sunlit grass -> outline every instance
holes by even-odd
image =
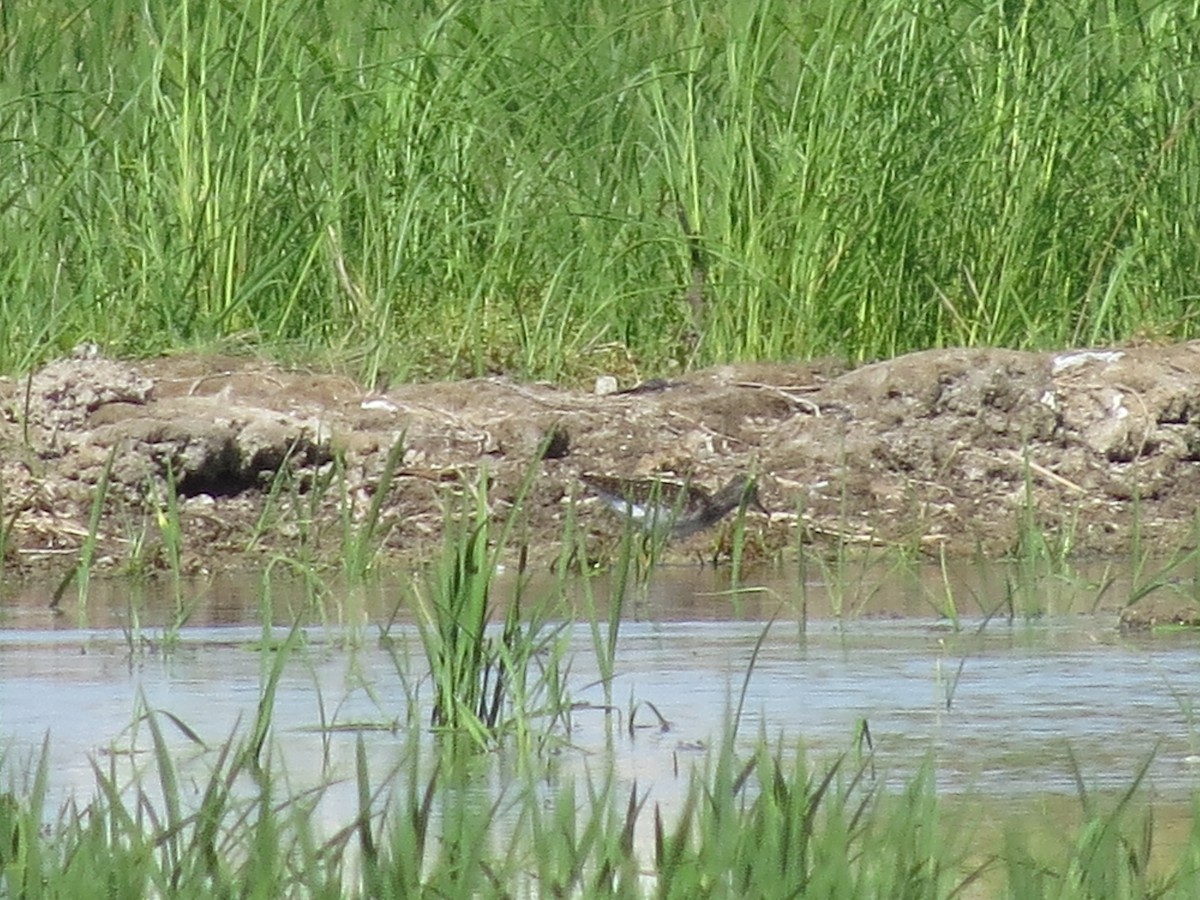
[[[0,91],[0,334],[0,370],[19,370],[88,338],[130,355],[199,344],[264,345],[280,356],[330,357],[369,380],[510,370],[533,376],[579,377],[620,362],[624,375],[734,357],[777,358],[833,353],[864,359],[937,344],[1057,345],[1191,334],[1199,228],[1191,212],[1200,198],[1199,38],[1186,0],[981,5],[697,0],[637,6],[613,0],[423,4],[256,2],[245,4],[57,0],[6,18],[0,44],[6,76]]]
[[[259,741],[259,723],[206,745],[187,723],[147,710],[138,725],[149,737],[150,757],[137,763],[119,753],[94,762],[94,798],[48,807],[48,744],[23,770],[0,754],[0,769],[9,786],[0,795],[0,889],[6,896],[83,897],[99,883],[124,896],[412,896],[423,893],[451,896],[725,897],[780,896],[948,898],[962,896],[1169,898],[1195,896],[1200,835],[1194,825],[1166,856],[1157,847],[1154,811],[1141,802],[1143,767],[1120,797],[1099,800],[1079,782],[1079,826],[1049,842],[1038,837],[1036,817],[980,819],[976,803],[949,802],[937,795],[929,767],[901,783],[888,782],[867,757],[850,751],[828,762],[812,762],[803,751],[761,738],[749,745],[726,738],[680,775],[686,786],[681,806],[664,807],[647,787],[622,785],[606,765],[588,766],[588,773],[563,777],[551,763],[528,768],[495,759],[508,776],[494,781],[487,758],[465,757],[449,744],[432,745],[414,733],[401,733],[390,765],[369,764],[362,732],[356,738],[351,788],[357,799],[341,824],[315,814],[338,781],[298,791]],[[186,758],[171,748],[180,735],[197,751]]]
[[[565,627],[561,581],[548,597],[527,601],[523,571],[518,572],[515,592],[503,612],[502,622],[495,622],[498,606],[492,587],[505,537],[515,525],[515,513],[500,527],[490,522],[487,477],[485,473],[458,504],[449,504],[442,555],[429,572],[413,580],[411,601],[434,692],[429,724],[453,743],[459,738],[480,751],[512,739],[525,748],[543,745],[544,733],[568,713],[559,639]],[[521,492],[531,484],[532,472]]]

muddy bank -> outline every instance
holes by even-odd
[[[748,517],[752,552],[773,559],[805,542],[818,553],[842,544],[905,548],[922,554],[1011,554],[1032,538],[1072,554],[1127,554],[1136,528],[1150,547],[1168,553],[1191,542],[1200,492],[1200,343],[1035,354],[991,349],[926,351],[848,371],[833,363],[722,366],[605,395],[496,378],[403,386],[375,395],[344,377],[282,368],[246,357],[186,356],[132,363],[81,352],[21,379],[0,381],[4,548],[7,567],[74,563],[86,539],[96,487],[108,471],[97,555],[106,564],[164,565],[161,521],[170,481],[178,487],[185,567],[238,566],[270,551],[336,561],[349,527],[367,515],[390,449],[403,441],[397,472],[380,507],[381,556],[406,561],[435,551],[448,499],[474,485],[485,469],[493,480],[488,502],[497,520],[509,516],[523,477],[535,466],[539,474],[523,505],[521,523],[539,558],[554,559],[570,504],[593,559],[604,559],[622,524],[580,487],[579,474],[672,475],[714,488],[738,471],[760,472],[761,497],[773,515]],[[676,544],[676,555],[718,557],[727,534],[719,527]]]

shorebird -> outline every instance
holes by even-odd
[[[751,506],[766,514],[766,510],[759,501],[755,481],[746,475],[737,475],[713,495],[691,484],[653,479],[632,479],[601,475],[581,474],[581,480],[611,507],[648,531],[668,531],[674,537],[685,537],[710,527],[736,508]]]

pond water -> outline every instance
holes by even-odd
[[[1182,803],[1200,783],[1200,639],[1193,635],[1126,636],[1117,631],[1115,614],[1094,601],[1105,580],[1076,579],[1077,598],[1053,582],[1037,614],[995,616],[978,588],[961,588],[975,608],[947,615],[944,571],[873,583],[853,596],[779,576],[731,594],[718,573],[663,571],[624,605],[607,713],[591,625],[583,614],[563,631],[573,726],[560,765],[586,767],[610,759],[617,775],[668,808],[681,800],[686,771],[716,745],[739,707],[738,738],[750,744],[762,734],[827,761],[850,748],[866,726],[880,776],[900,782],[927,760],[933,761],[939,792],[1016,799],[1076,794],[1078,775],[1090,789],[1121,791],[1152,756],[1145,785],[1151,799]],[[83,611],[72,601],[57,615],[46,608],[47,594],[31,587],[8,599],[0,625],[0,749],[8,753],[4,782],[20,781],[23,762],[35,757],[48,734],[53,799],[95,794],[94,761],[148,757],[149,734],[130,725],[144,707],[169,713],[214,747],[252,721],[271,654],[260,652],[260,610],[270,608],[278,623],[298,609],[310,609],[303,647],[290,657],[277,694],[274,721],[275,750],[295,788],[351,777],[359,733],[380,773],[394,768],[412,703],[427,704],[431,695],[416,627],[396,610],[400,582],[351,591],[321,590],[320,614],[312,613],[312,586],[275,583],[266,602],[260,578],[224,578],[188,585],[96,583]],[[354,808],[350,782],[343,802],[329,803],[331,826]],[[180,729],[163,727],[180,753],[200,754]],[[190,616],[178,633],[165,631],[181,601]],[[381,643],[379,627],[392,619],[390,649]],[[277,624],[268,633],[279,641],[288,631]],[[630,708],[639,727],[627,730]],[[414,721],[429,721],[424,707]]]

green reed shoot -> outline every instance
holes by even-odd
[[[387,500],[398,468],[403,459],[405,449],[404,436],[400,435],[390,448],[374,488],[368,508],[360,521],[355,521],[354,503],[346,498],[342,516],[345,530],[343,540],[343,557],[347,573],[352,579],[361,580],[370,570],[386,534],[380,534],[380,524],[384,504]]]
[[[731,585],[735,590],[741,581],[742,570],[745,547],[745,518],[743,509],[738,509],[732,527],[732,531],[730,555],[730,577]]]
[[[3,477],[0,477],[0,591],[4,587],[10,541],[18,518],[21,512],[19,508],[14,508],[11,513],[6,513],[7,497]]]
[[[751,676],[754,671],[756,662],[765,641],[777,617],[773,616],[762,629],[756,639],[752,653],[744,674],[736,708],[731,721],[729,739],[736,738],[737,732],[741,722],[748,693]]]
[[[89,517],[88,530],[81,549],[79,562],[76,569],[76,581],[78,593],[78,604],[81,615],[86,606],[90,576],[100,538],[100,526],[108,496],[109,482],[118,447],[115,443],[111,448],[93,494]]]
[[[823,771],[811,769],[801,752],[789,757],[763,743],[747,762],[733,757],[726,742],[716,753],[704,778],[693,779],[687,802],[673,827],[656,810],[654,851],[660,897],[690,897],[712,885],[720,885],[723,896],[947,897],[965,879],[956,842],[939,839],[938,810],[928,777],[918,776],[910,785],[903,803],[896,805],[869,779],[866,765],[842,779],[843,756]]]
[[[939,570],[942,577],[942,601],[939,612],[945,618],[951,622],[953,629],[957,632],[961,630],[961,621],[953,587],[949,575],[944,545],[940,548],[939,559]]]
[[[1008,831],[1002,856],[1012,896],[1083,898],[1108,897],[1186,896],[1197,880],[1196,870],[1187,860],[1196,858],[1195,827],[1182,865],[1165,879],[1150,873],[1150,857],[1155,829],[1152,807],[1140,815],[1133,809],[1153,758],[1148,758],[1110,809],[1102,809],[1086,788],[1080,769],[1072,753],[1071,757],[1083,814],[1083,823],[1062,849],[1065,857],[1048,858],[1044,847],[1031,847],[1025,837],[1012,828]],[[1132,829],[1127,824],[1131,818],[1135,820]]]
[[[282,499],[286,496],[290,497],[292,509],[300,507],[293,466],[300,440],[298,436],[290,443],[274,471],[262,502],[262,508],[247,541],[245,552],[249,552],[255,548],[264,535],[278,526],[281,511]],[[302,522],[301,527],[300,546],[304,547],[307,543]],[[316,492],[319,498],[323,492]]]
[[[466,737],[475,747],[487,746],[507,731],[515,731],[524,743],[530,736],[527,726],[530,717],[548,714],[554,719],[561,714],[563,682],[558,669],[559,655],[554,646],[559,629],[549,628],[544,605],[530,610],[522,601],[522,583],[508,606],[499,634],[488,634],[493,608],[492,583],[501,541],[493,551],[488,495],[488,477],[485,471],[471,492],[471,499],[460,503],[458,512],[448,511],[443,551],[431,574],[415,585],[417,623],[434,686],[431,726],[440,731]],[[532,474],[526,478],[513,509],[519,510],[520,502],[532,481]],[[512,515],[499,530],[506,536],[514,525]],[[543,667],[537,677],[529,678],[538,667]]]
[[[477,505],[467,522],[448,523],[443,551],[428,594],[418,589],[416,596],[419,628],[434,682],[435,695],[431,720],[431,725],[469,733],[481,745],[487,743],[490,729],[498,723],[499,711],[486,689],[495,663],[485,631],[490,613],[491,569],[488,548],[489,527],[485,488],[481,487],[477,494]]]
[[[1124,607],[1129,608],[1141,603],[1149,596],[1163,589],[1175,589],[1180,580],[1179,572],[1195,565],[1200,558],[1200,547],[1178,551],[1168,559],[1160,564],[1155,571],[1147,573],[1148,561],[1143,559],[1134,568],[1134,580],[1130,587],[1129,595],[1124,602]]]
[[[36,895],[41,889],[42,872],[52,865],[54,855],[41,837],[46,816],[45,806],[49,782],[49,760],[50,738],[47,732],[37,757],[33,778],[22,793],[0,789],[0,887],[13,897]],[[8,748],[0,748],[0,771],[11,773]]]
[[[608,592],[606,608],[607,612],[603,622],[598,613],[593,580],[586,572],[580,582],[601,683],[604,695],[604,705],[607,711],[613,709],[612,684],[615,673],[615,659],[623,612],[631,582],[630,571],[636,564],[632,532],[627,528],[622,538],[618,560],[606,573]],[[586,552],[581,545],[580,553]]]

